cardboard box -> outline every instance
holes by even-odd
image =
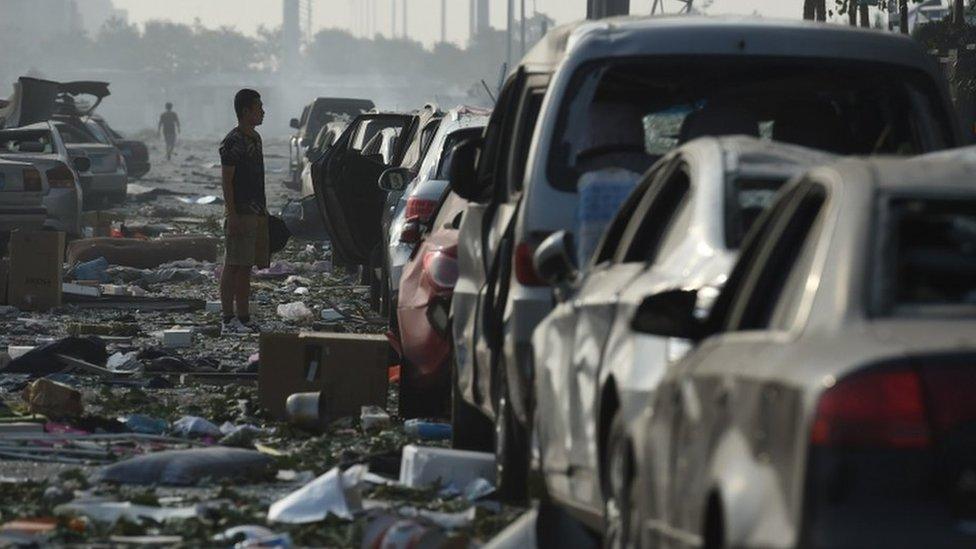
[[[287,399],[292,393],[323,391],[320,407],[324,421],[350,416],[359,416],[362,406],[375,405],[385,408],[387,404],[388,368],[390,364],[390,346],[385,336],[312,332],[304,332],[296,334],[263,334],[260,341],[260,365],[258,375],[258,391],[260,404],[276,419],[287,419],[285,405]]]
[[[35,310],[42,311],[61,305],[62,297],[61,273],[65,246],[65,236],[64,232],[40,231],[18,231],[12,232],[10,240],[10,267],[8,291],[8,303],[22,310]]]

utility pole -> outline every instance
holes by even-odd
[[[512,46],[513,38],[514,16],[514,0],[507,0],[507,14],[506,37],[506,58],[508,68],[512,67]]]
[[[441,0],[441,42],[446,44],[447,40],[447,19],[446,15],[447,11],[447,5],[446,0]]]
[[[525,0],[521,0],[520,4],[521,38],[521,56],[524,57],[526,52],[526,9]]]
[[[899,25],[901,33],[905,34],[909,34],[909,21],[908,4],[908,0],[899,0]]]
[[[396,39],[396,0],[390,0],[390,31],[391,39]]]
[[[408,39],[408,21],[407,0],[402,0],[402,36],[404,39]]]

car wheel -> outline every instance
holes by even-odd
[[[451,363],[451,411],[452,433],[452,448],[456,449],[486,452],[491,452],[494,448],[494,427],[491,421],[477,408],[465,401],[458,387],[456,368],[452,356]]]
[[[507,383],[507,375],[504,369],[504,363],[500,363],[502,370],[500,375],[502,383],[496,410],[495,435],[496,445],[496,484],[499,496],[503,500],[517,503],[526,501],[527,493],[529,460],[528,437],[525,427],[517,419],[512,408]]]
[[[614,417],[609,435],[604,475],[604,519],[605,525],[603,547],[611,549],[622,549],[638,545],[639,539],[639,509],[636,501],[635,476],[633,453],[622,415],[618,412]]]

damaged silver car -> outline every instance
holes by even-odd
[[[972,186],[976,165],[962,160],[846,160],[815,169],[791,183],[756,224],[708,318],[695,314],[699,291],[682,289],[659,293],[646,299],[633,318],[634,329],[654,339],[677,338],[696,342],[690,353],[667,369],[643,419],[628,427],[626,437],[611,437],[611,489],[621,508],[620,545],[735,547],[892,547],[973,546],[971,476],[976,464],[974,445],[976,371],[972,366],[976,350],[976,188]]]
[[[558,305],[537,327],[533,342],[536,353],[536,432],[547,493],[556,501],[577,509],[595,528],[615,513],[613,499],[604,500],[603,488],[607,477],[607,443],[614,429],[623,429],[641,414],[669,362],[680,357],[689,344],[684,340],[636,338],[630,322],[645,296],[665,288],[697,288],[702,296],[700,305],[705,311],[728,275],[745,234],[787,180],[813,166],[829,161],[831,155],[804,148],[741,136],[697,139],[667,154],[643,178],[610,225],[590,262],[577,270],[572,234],[561,230],[545,240],[536,254],[536,271],[557,288]]]

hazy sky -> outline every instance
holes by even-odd
[[[272,27],[281,25],[281,0],[113,0],[116,7],[128,10],[130,21],[140,23],[153,19],[165,19],[189,23],[198,17],[205,26],[229,25],[251,34],[262,24]],[[355,32],[363,32],[362,19],[373,20],[361,16],[366,6],[375,11],[375,31],[389,36],[391,24],[390,14],[392,1],[396,1],[398,34],[403,0],[302,0],[303,5],[308,1],[313,3],[313,25],[315,29],[331,27],[343,28]],[[756,12],[764,16],[796,18],[801,14],[802,0],[715,0],[707,12],[711,14],[749,14]],[[440,38],[440,7],[442,0],[405,0],[409,6],[408,19],[408,31],[411,37],[429,44]],[[526,10],[530,16],[534,9],[546,13],[561,23],[582,18],[585,14],[585,0],[525,0]],[[448,40],[462,44],[467,39],[468,25],[468,0],[444,0],[447,6],[448,18]],[[491,0],[492,25],[500,28],[505,25],[506,0]],[[631,0],[631,10],[633,14],[650,12],[652,0]],[[674,0],[663,0],[672,7],[680,4]],[[514,0],[516,15],[519,11],[520,0]]]

